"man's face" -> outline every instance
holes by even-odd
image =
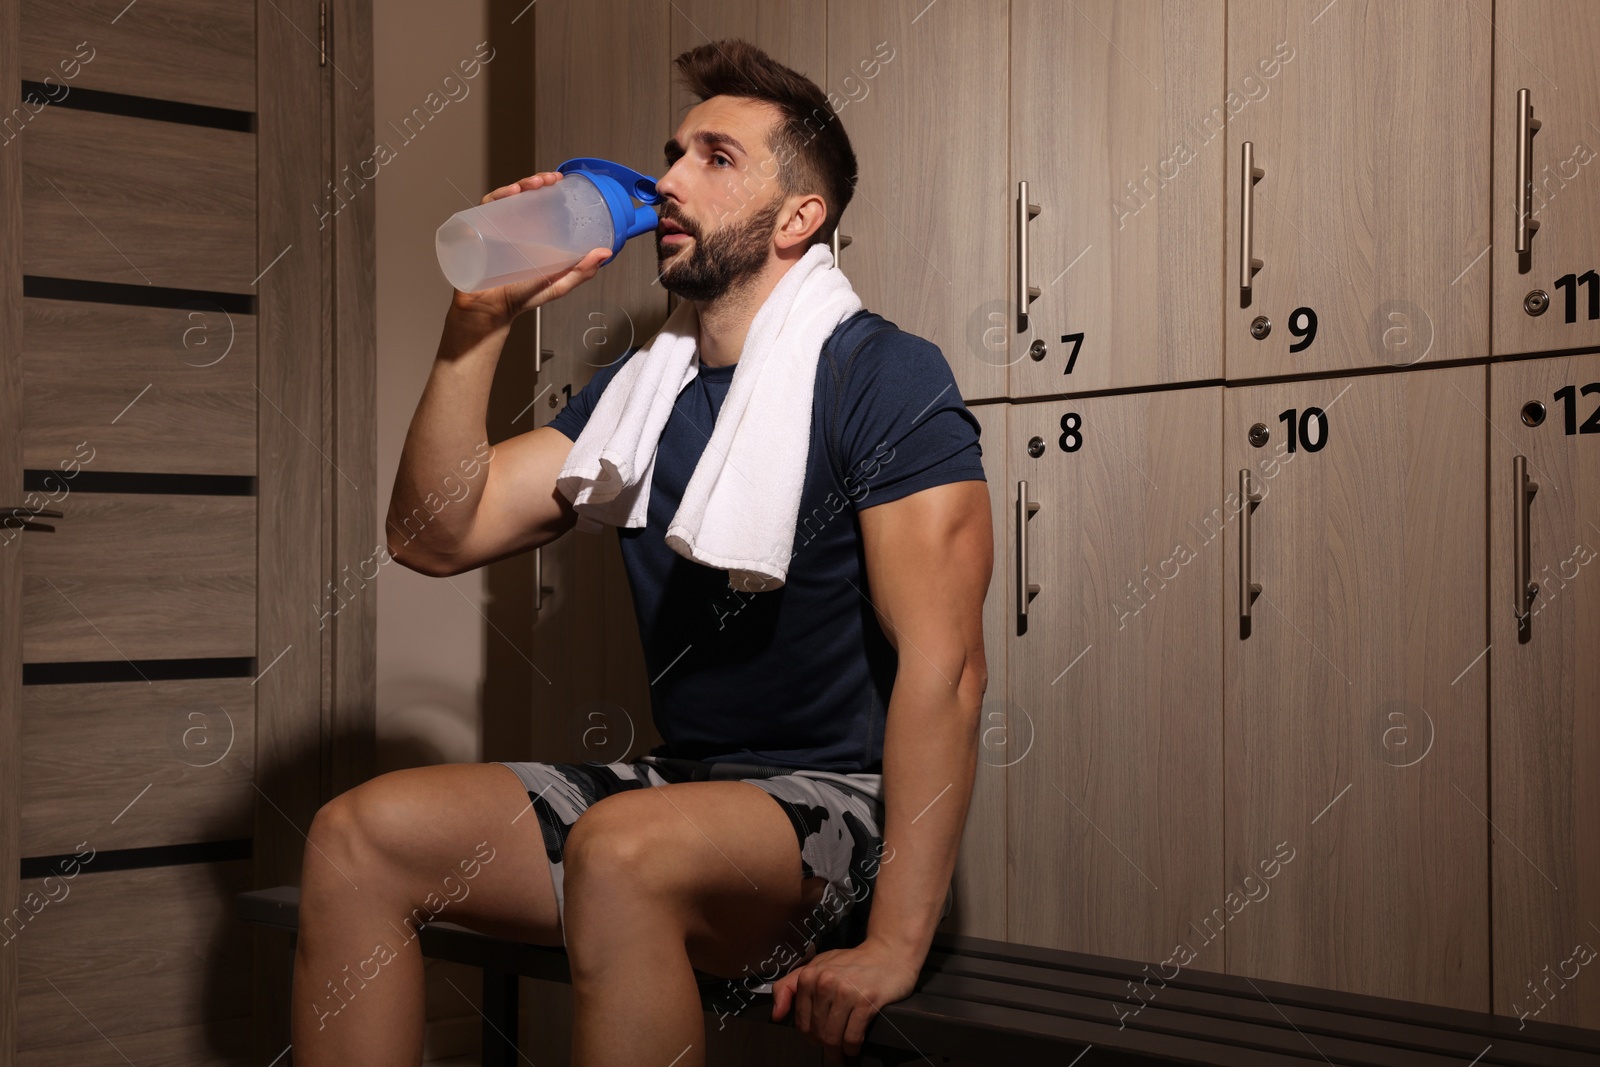
[[[693,107],[665,149],[667,170],[656,184],[663,199],[655,206],[660,219],[655,238],[662,287],[688,300],[711,301],[748,283],[766,263],[772,250],[772,235],[785,200],[777,181],[777,163],[767,145],[768,134],[780,114],[773,105],[745,98],[715,96]]]

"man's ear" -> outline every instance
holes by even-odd
[[[803,194],[794,198],[795,202],[788,209],[785,220],[776,234],[776,240],[780,248],[805,244],[826,220],[826,204],[819,194]]]

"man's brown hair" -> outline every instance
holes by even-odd
[[[857,162],[844,128],[821,88],[804,75],[773,60],[765,51],[745,40],[730,38],[704,44],[678,55],[674,62],[686,87],[702,101],[720,95],[751,98],[775,105],[782,112],[770,135],[768,147],[778,164],[777,183],[785,196],[815,192],[821,194],[828,208],[823,223],[811,237],[810,244],[829,242],[852,195],[857,178]]]

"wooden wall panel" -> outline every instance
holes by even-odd
[[[219,1040],[242,1027],[234,1021],[249,1014],[250,971],[239,964],[248,954],[248,931],[233,915],[231,896],[247,888],[248,861],[95,873],[93,854],[85,848],[86,863],[65,873],[22,882],[23,901],[32,901],[29,919],[14,935],[8,949],[20,960],[19,1051],[23,1054],[80,1044],[88,1048],[132,1034],[213,1023]]]
[[[0,915],[8,915],[18,904],[18,824],[13,814],[20,805],[20,746],[22,633],[21,556],[16,538],[31,535],[0,527]],[[0,144],[0,428],[20,426],[23,406],[21,360],[14,356],[22,347],[21,159],[13,144]],[[12,116],[20,107],[20,5],[14,0],[0,0],[0,116]],[[15,953],[0,951],[0,1063],[14,1063],[17,977]],[[23,506],[22,441],[16,432],[0,432],[0,507]],[[11,128],[0,118],[0,142],[12,137]]]
[[[249,111],[255,107],[255,33],[253,4],[230,0],[22,0],[22,78],[45,82],[54,94],[78,87]],[[89,58],[72,68],[61,64],[80,54]]]
[[[256,445],[256,318],[199,301],[189,308],[164,308],[31,298],[24,301],[23,352],[25,395],[23,414],[24,465],[31,469],[59,469],[62,461],[74,458],[92,470],[206,474],[254,475]]]
[[[256,499],[248,496],[192,496],[71,492],[52,506],[66,517],[53,520],[54,532],[28,534],[23,541],[24,661],[40,662],[255,655]],[[314,620],[316,600],[308,595],[302,608],[308,620]]]
[[[25,856],[64,855],[88,839],[101,850],[249,838],[254,800],[254,691],[249,678],[29,686],[23,702],[21,850]],[[130,805],[111,824],[107,806]]]
[[[247,293],[261,268],[255,266],[256,144],[250,133],[47,106],[18,138],[23,160],[23,267],[27,274]],[[294,203],[310,217],[314,198]]]

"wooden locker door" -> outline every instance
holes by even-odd
[[[670,9],[670,58],[707,43],[728,38],[742,38],[765,50],[773,59],[802,73],[827,90],[825,21],[826,11],[825,0],[796,0],[780,5],[752,4],[738,0],[673,0]],[[670,126],[658,139],[664,142],[696,101],[674,75],[670,91]],[[650,173],[659,174],[662,161],[659,154],[650,161],[655,168]]]
[[[1600,184],[1595,175],[1600,139],[1600,74],[1594,61],[1595,42],[1600,41],[1600,6],[1586,0],[1497,0],[1493,106],[1494,144],[1493,257],[1495,355],[1569,349],[1600,344]],[[1522,140],[1518,91],[1529,90],[1528,113],[1539,126]],[[1519,241],[1518,219],[1526,211],[1537,229]],[[1518,190],[1519,157],[1527,169],[1524,188]],[[1545,294],[1545,301],[1534,300],[1531,315],[1528,297],[1538,290]]]
[[[1600,561],[1600,355],[1506,362],[1491,366],[1490,575],[1491,780],[1493,785],[1494,1012],[1577,1026],[1600,1028],[1600,981],[1588,973],[1600,940],[1595,903],[1600,896],[1600,667]],[[1517,523],[1528,521],[1527,567],[1539,590],[1527,607],[1517,604]],[[1519,498],[1515,463],[1522,456],[1535,492]],[[1517,624],[1519,607],[1528,612],[1527,626]]]
[[[1018,552],[1019,481],[1037,510],[1026,522],[1025,580],[1039,588],[1020,620],[1017,596],[1023,574],[1006,575],[1010,601],[1009,681],[1017,720],[1033,726],[1032,748],[1008,767],[1009,940],[1155,962],[1167,959],[1222,890],[1222,638],[1217,626],[1222,568],[1219,505],[1221,388],[1213,387],[1012,405],[1008,449],[1012,552]],[[1215,949],[1196,966],[1221,971],[1224,961]]]
[[[1489,148],[1490,20],[1454,0],[1410,0],[1406,3],[1233,0],[1228,5],[1228,107],[1225,282],[1226,372],[1228,380],[1483,357],[1488,351]],[[1248,195],[1252,210],[1252,258],[1261,262],[1245,293],[1242,282],[1241,200]],[[1283,71],[1254,92],[1245,81],[1261,59],[1281,56]],[[1247,187],[1241,164],[1241,145],[1250,141],[1259,178]],[[1258,317],[1271,325],[1263,339],[1251,335]]]
[[[1228,932],[1228,972],[1483,1011],[1488,1003],[1487,800],[1484,672],[1471,669],[1484,649],[1485,368],[1475,366],[1229,389],[1226,400],[1223,487],[1229,498],[1225,592],[1227,803],[1226,881],[1232,903],[1212,914]],[[1248,580],[1259,586],[1246,624],[1241,612],[1241,540],[1248,537]],[[1241,472],[1248,472],[1258,505],[1242,508]],[[1254,900],[1248,876],[1274,878]],[[1258,447],[1251,442],[1256,425],[1271,436]]]
[[[655,742],[642,649],[615,530],[608,527],[596,533],[572,531],[541,551],[540,569],[547,589],[534,625],[535,759],[620,760],[625,743],[634,758]],[[536,65],[535,152],[538,169],[553,169],[566,159],[582,156],[606,158],[655,176],[661,173],[662,145],[672,133],[667,114],[669,5],[628,0],[555,0],[534,8]],[[536,384],[539,425],[545,424],[599,370],[650,339],[666,318],[666,293],[658,286],[654,237],[644,236],[629,242],[591,281],[539,310],[544,356]]]
[[[1012,202],[1024,180],[1039,214],[1027,223],[1027,283],[1041,290],[1019,323],[1016,252],[1009,266],[1010,397],[1222,378],[1221,323],[1223,292],[1216,268],[1222,255],[1223,107],[1224,6],[1150,2],[1012,0],[1011,15]],[[1282,66],[1269,55],[1250,76],[1267,84]],[[1013,209],[1011,230],[1022,223]]]
[[[840,262],[866,307],[940,347],[966,400],[1004,397],[1007,391],[1006,266],[1011,228],[1007,175],[1007,3],[1003,0],[964,0],[959,4],[931,4],[924,0],[829,0],[826,89],[858,159],[859,182],[839,228],[851,241]]]

